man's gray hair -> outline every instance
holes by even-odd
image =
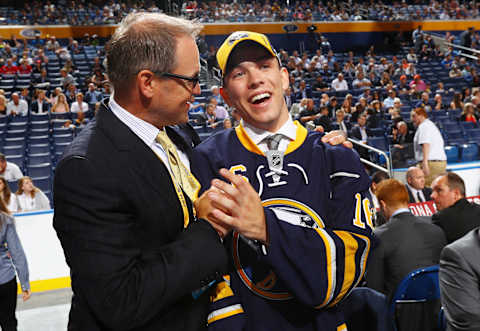
[[[137,12],[127,15],[122,21],[106,46],[107,72],[110,81],[115,88],[123,85],[139,72],[146,69],[156,73],[172,71],[176,66],[176,41],[178,37],[187,36],[196,37],[203,27],[201,24],[183,19],[173,17],[160,13]]]

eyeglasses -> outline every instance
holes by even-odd
[[[163,73],[158,74],[163,77],[174,78],[180,79],[186,81],[190,89],[193,90],[198,85],[200,77],[197,73],[195,76],[191,77],[176,74],[165,72],[161,72]]]

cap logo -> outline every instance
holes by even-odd
[[[250,35],[249,34],[244,32],[234,32],[230,37],[228,41],[229,45],[231,45],[236,41],[241,39],[246,38]]]

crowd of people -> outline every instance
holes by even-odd
[[[381,1],[372,3],[366,1],[351,3],[347,1],[334,2],[292,1],[288,3],[276,1],[250,1],[246,2],[210,1],[199,1],[184,1],[181,8],[177,8],[178,13],[183,15],[190,19],[197,19],[204,23],[225,22],[263,22],[286,21],[360,21],[364,20],[387,21],[405,21],[475,19],[479,17],[480,9],[479,5],[473,2],[441,1],[431,1],[427,3],[418,4],[407,1],[393,4]],[[27,2],[22,9],[5,8],[3,12],[4,18],[0,24],[13,25],[53,25],[58,24],[81,25],[92,25],[117,24],[130,12],[140,11],[159,12],[166,8],[159,8],[154,1],[143,0],[139,1],[123,0],[87,1],[59,1],[51,0],[46,2],[37,1]]]

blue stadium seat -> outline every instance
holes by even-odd
[[[50,153],[50,145],[48,144],[30,144],[28,147],[28,153],[30,154],[49,153]]]
[[[25,130],[7,130],[6,134],[6,138],[24,138],[26,134]]]
[[[50,139],[48,135],[44,135],[42,136],[30,136],[29,139],[29,143],[32,144],[48,144],[50,141]]]
[[[31,175],[34,185],[40,189],[44,192],[47,192],[52,191],[52,183],[51,176],[37,177],[32,177]]]
[[[477,128],[477,126],[472,122],[467,122],[463,121],[459,123],[461,124],[460,125],[464,131],[464,132],[468,132],[466,131]]]
[[[388,145],[385,137],[368,137],[367,142],[368,145],[384,151],[388,151]]]
[[[5,156],[14,155],[24,155],[25,153],[25,146],[23,145],[12,145],[10,146],[4,146],[3,149],[3,154],[7,155]]]
[[[479,148],[477,144],[473,143],[468,143],[470,144],[463,144],[459,146],[460,150],[461,160],[463,162],[467,162],[471,161],[478,160],[479,156]]]
[[[367,129],[367,132],[368,136],[377,137],[384,137],[385,135],[385,129],[381,128],[370,128],[372,129]]]
[[[447,163],[453,163],[458,162],[459,158],[459,150],[458,146],[454,145],[447,145],[449,146],[445,146],[445,152],[447,156]]]
[[[17,191],[18,187],[18,181],[8,181],[8,185],[10,189],[11,192],[14,193]]]
[[[27,165],[26,169],[26,173],[31,177],[33,178],[40,177],[44,177],[51,176],[52,172],[52,164],[50,163],[43,163],[41,164]]]
[[[49,128],[47,127],[48,128],[38,129],[31,129],[28,134],[29,139],[30,138],[33,137],[44,136],[49,135]]]
[[[452,140],[456,140],[465,138],[464,137],[463,132],[459,130],[454,130],[456,131],[447,131],[447,137],[449,141]]]
[[[21,122],[26,123],[28,122],[28,116],[22,116],[18,115],[18,116],[11,117],[10,119],[10,123],[17,123]]]
[[[399,330],[431,330],[427,327],[436,327],[438,319],[438,314],[440,310],[440,293],[438,276],[439,270],[439,265],[432,266],[418,269],[411,272],[406,276],[398,286],[389,305],[389,313],[394,322],[395,328]],[[429,316],[427,312],[431,312],[433,316]]]
[[[41,122],[48,121],[49,119],[49,114],[32,114],[31,113],[30,118],[32,125],[35,122]]]
[[[60,155],[61,156],[66,148],[67,147],[71,144],[68,142],[64,143],[54,143],[55,153]]]
[[[18,137],[12,138],[6,137],[3,139],[4,145],[5,146],[9,146],[22,145],[24,146],[26,141],[25,138],[26,137]]]
[[[73,139],[73,134],[71,133],[67,134],[55,134],[51,137],[53,137],[53,141],[55,144],[62,143],[71,143]]]
[[[48,153],[27,154],[27,165],[33,165],[37,164],[50,163],[51,161],[51,156],[50,152],[46,152]]]
[[[480,128],[476,128],[474,129],[470,129],[466,131],[469,140],[475,142],[480,142]]]
[[[18,166],[23,170],[24,168],[24,164],[25,158],[24,154],[20,154],[16,155],[6,155],[6,158],[8,162],[10,162],[14,163]]]

